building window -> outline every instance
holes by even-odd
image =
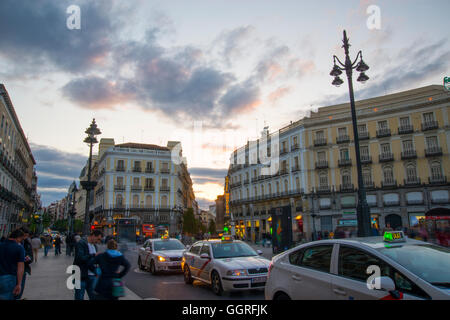
[[[366,124],[362,124],[358,125],[358,134],[363,135],[365,135],[367,132],[367,128]]]
[[[401,127],[405,128],[410,126],[410,121],[409,117],[404,117],[400,118],[400,127]]]
[[[404,140],[402,143],[403,147],[403,151],[405,152],[412,151],[414,150],[413,143],[413,141],[411,140]]]
[[[296,177],[296,181],[295,179],[296,183],[296,186],[298,192],[300,189],[300,181],[298,177]]]
[[[346,186],[349,186],[351,183],[351,176],[349,171],[346,170],[342,172],[342,184]]]
[[[383,176],[385,184],[386,183],[393,183],[394,181],[393,171],[391,167],[384,167],[383,172]]]
[[[277,180],[276,185],[276,193],[278,194],[280,192],[279,189],[279,183]]]
[[[369,156],[369,147],[367,146],[361,146],[360,148],[361,158],[368,158]]]
[[[261,185],[261,195],[262,195],[266,194],[264,192],[264,185]]]
[[[324,172],[322,172],[321,174],[320,172],[319,179],[319,186],[322,187],[328,187],[328,174]]]
[[[326,155],[325,151],[322,151],[317,153],[318,157],[318,161],[321,162],[326,161]]]
[[[147,209],[148,208],[152,207],[152,197],[151,195],[147,195],[145,199],[147,200],[145,200],[146,204]]]
[[[442,178],[442,170],[441,163],[439,162],[433,162],[431,165],[431,176],[433,180],[438,180]]]
[[[425,113],[423,114],[423,118],[425,123],[430,123],[434,121],[434,116],[433,112],[428,112],[430,113]]]
[[[118,194],[116,197],[116,206],[119,208],[123,207],[123,198],[121,194]]]
[[[388,124],[387,120],[382,120],[384,121],[378,121],[378,127],[380,130],[387,129],[388,129]]]
[[[119,186],[123,186],[123,177],[117,177],[117,185]]]
[[[133,177],[133,186],[138,187],[140,184],[140,179],[135,177],[134,179]]]
[[[165,195],[161,197],[161,207],[165,208],[168,207],[168,202],[167,195],[166,197]]]
[[[323,140],[325,139],[324,132],[323,130],[319,130],[321,131],[317,131],[315,132],[316,138],[316,140]]]
[[[406,171],[407,181],[416,181],[417,179],[416,167],[412,164],[408,164],[406,167]]]
[[[138,195],[134,195],[133,198],[133,206],[134,208],[138,208],[139,206],[139,197]]]
[[[153,186],[153,179],[151,178],[146,178],[146,187],[149,188]]]
[[[429,136],[431,137],[427,137],[426,140],[427,147],[430,149],[434,149],[438,147],[438,141],[436,136]]]
[[[384,154],[390,154],[391,152],[390,143],[383,143],[385,144],[381,144],[381,153]]]
[[[341,128],[338,128],[338,136],[341,137],[346,136],[347,134],[347,128],[345,127]]]
[[[368,169],[364,169],[362,173],[363,177],[363,183],[366,185],[370,185],[372,182],[371,171]]]
[[[289,185],[287,180],[284,180],[284,186],[285,192],[288,192]]]
[[[246,192],[247,200],[249,197],[249,190],[247,187]]]
[[[341,160],[348,160],[350,159],[349,154],[349,150],[347,149],[341,149],[340,152],[340,156]]]

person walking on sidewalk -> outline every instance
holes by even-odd
[[[27,274],[31,276],[31,266],[30,266],[33,261],[33,253],[31,241],[30,237],[30,233],[29,229],[25,227],[22,227],[18,230],[21,230],[24,234],[24,238],[21,244],[24,248],[25,252],[25,256],[24,273],[22,279],[21,287],[21,291],[20,294],[15,296],[16,301],[17,300],[21,299],[22,296],[24,291],[25,283]]]
[[[39,250],[41,246],[41,241],[39,236],[37,235],[39,234],[34,234],[33,238],[31,240],[32,249],[33,253],[34,261],[37,262],[38,254]]]
[[[74,236],[71,232],[66,238],[65,243],[66,241],[66,255],[71,256],[73,251],[74,245]]]
[[[94,299],[94,287],[96,280],[96,275],[93,271],[89,270],[89,267],[92,259],[96,256],[98,251],[96,244],[100,242],[103,236],[102,232],[99,230],[93,230],[86,240],[82,239],[78,241],[75,247],[75,257],[72,265],[76,265],[80,268],[81,274],[81,289],[75,289],[75,300],[84,300],[85,291],[87,292],[89,299],[92,300]]]
[[[53,240],[49,234],[46,235],[45,234],[43,239],[44,245],[44,253],[47,258],[47,256],[50,249],[51,249]]]
[[[55,256],[57,256],[61,254],[61,247],[62,241],[60,236],[58,235],[57,234],[54,241],[55,247]]]
[[[90,263],[90,269],[93,270],[95,269],[94,265],[99,265],[101,273],[94,291],[97,293],[95,300],[118,300],[118,297],[114,295],[113,288],[114,287],[113,282],[117,279],[123,278],[128,272],[130,268],[130,264],[123,254],[117,250],[118,246],[115,240],[112,239],[107,242],[107,251],[96,256]],[[119,272],[120,266],[123,266],[123,270]]]
[[[24,233],[19,228],[10,234],[8,239],[1,243],[0,244],[0,300],[14,300],[15,296],[20,294],[21,290],[22,279],[24,274],[25,250],[22,245],[20,245],[24,238]]]

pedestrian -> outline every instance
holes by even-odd
[[[5,241],[0,244],[0,300],[14,300],[15,296],[19,295],[22,290],[21,286],[24,273],[25,254],[25,250],[22,245],[20,245],[24,238],[24,232],[19,229],[13,231]]]
[[[75,300],[84,300],[85,291],[87,292],[89,299],[92,300],[95,298],[94,293],[94,288],[96,280],[96,275],[94,271],[89,269],[91,261],[97,254],[98,250],[96,244],[101,242],[103,235],[100,230],[95,230],[87,237],[87,241],[84,239],[80,239],[77,243],[75,247],[75,256],[74,260],[73,265],[77,265],[80,269],[81,275],[81,285],[80,289],[75,289]]]
[[[71,256],[74,248],[74,243],[75,241],[74,236],[71,232],[66,238],[66,254],[67,256]]]
[[[24,291],[26,278],[27,274],[31,276],[31,266],[30,266],[33,261],[33,254],[32,245],[30,237],[30,233],[29,229],[25,227],[22,227],[18,230],[20,230],[24,233],[24,237],[21,243],[25,251],[25,256],[24,271],[22,279],[21,288],[19,295],[16,295],[15,298],[17,300],[21,299]]]
[[[78,233],[74,236],[75,242],[76,243],[78,243],[80,241],[81,237]]]
[[[45,234],[43,239],[44,247],[44,254],[46,258],[47,256],[49,251],[52,247],[52,239],[50,235],[49,234]]]
[[[62,241],[60,236],[58,235],[57,234],[54,240],[55,250],[55,256],[57,256],[61,254],[61,247]]]
[[[38,254],[39,250],[41,246],[41,241],[39,236],[37,235],[39,234],[34,234],[33,239],[32,237],[31,242],[33,253],[34,261],[37,262]]]
[[[116,240],[110,239],[107,244],[107,248],[106,252],[99,254],[92,259],[89,266],[91,270],[95,270],[95,265],[99,265],[100,271],[101,271],[95,290],[96,295],[95,300],[118,300],[118,295],[114,293],[115,282],[119,282],[128,272],[131,266],[127,259],[123,255],[122,253],[117,250],[118,246]],[[123,266],[123,270],[119,272],[120,266]]]

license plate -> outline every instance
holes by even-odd
[[[266,282],[267,281],[267,277],[265,276],[261,276],[263,277],[258,277],[252,278],[251,282],[254,283]]]
[[[181,262],[173,262],[172,261],[171,266],[176,266],[181,265]]]

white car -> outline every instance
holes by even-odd
[[[219,240],[209,240],[199,241],[193,244],[188,251],[184,252],[182,264],[185,283],[190,284],[196,279],[211,285],[213,290],[216,295],[220,295],[225,291],[243,290],[264,289],[267,278],[267,274],[270,261],[265,258],[260,256],[262,252],[253,250],[249,245],[241,241],[227,239],[225,240],[217,239]]]
[[[335,299],[339,300],[374,299],[450,299],[450,249],[408,238],[401,232],[388,232],[382,237],[377,237],[325,240],[312,242],[298,246],[274,257],[269,268],[269,275],[265,290],[265,296],[266,300]]]
[[[172,271],[178,272],[182,271],[181,266],[181,261],[185,247],[179,240],[171,238],[166,239],[148,239],[139,250],[138,257],[138,265],[141,270],[149,270],[154,275],[161,271]]]

